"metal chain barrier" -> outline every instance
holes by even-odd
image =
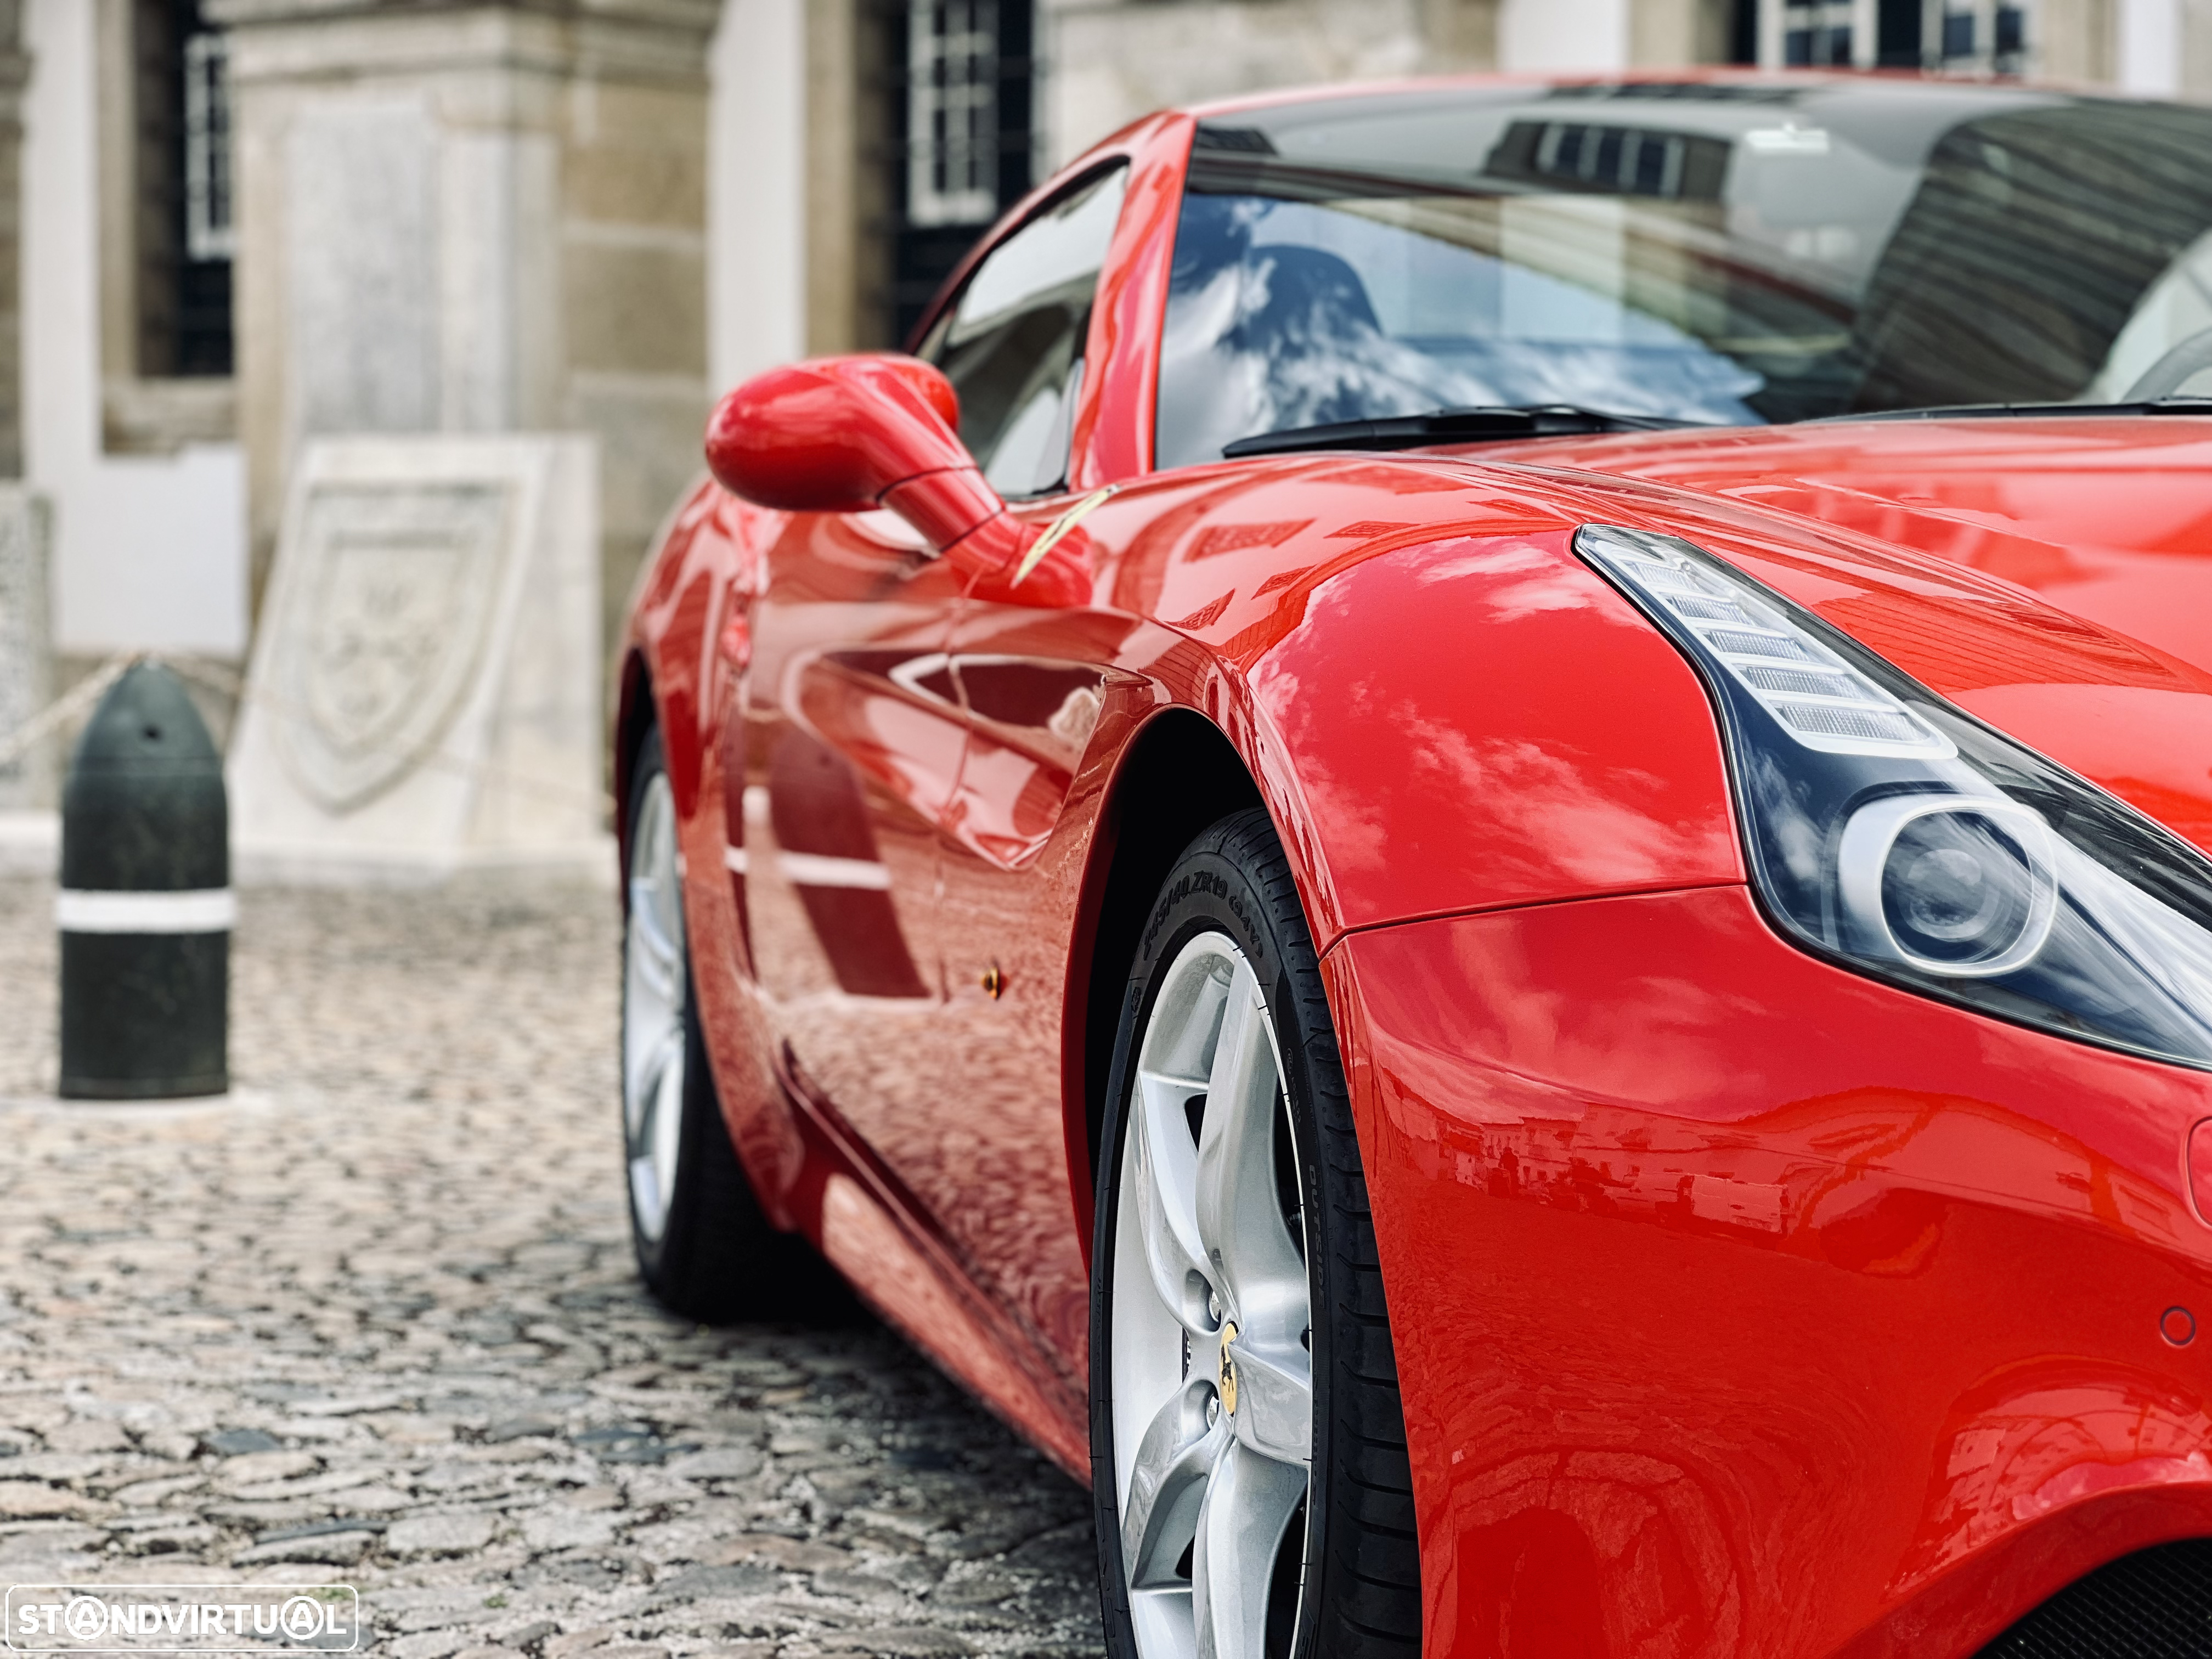
[[[417,763],[419,767],[486,780],[539,795],[573,801],[586,800],[604,809],[611,799],[602,790],[586,789],[517,772],[483,760],[470,761],[440,750],[432,750]],[[305,720],[308,716],[295,705],[264,692],[251,690],[243,675],[205,663],[162,659],[177,673],[231,698],[241,707],[250,702],[282,720]]]
[[[31,747],[58,729],[74,715],[94,703],[123,673],[145,653],[134,652],[113,655],[58,698],[0,740],[0,766],[11,763],[29,750]]]
[[[241,708],[249,702],[283,720],[303,720],[304,713],[278,698],[249,690],[243,674],[191,658],[173,658],[137,650],[113,655],[48,706],[0,739],[0,766],[12,762],[97,702],[131,665],[143,659],[159,659],[179,676],[226,697]],[[470,761],[434,749],[418,763],[420,766],[491,781],[529,793],[571,801],[587,800],[605,811],[611,799],[602,790],[583,788],[510,770],[485,761]]]

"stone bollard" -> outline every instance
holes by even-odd
[[[227,1088],[228,951],[235,908],[228,882],[228,808],[220,757],[176,675],[155,662],[130,667],[102,698],[76,749],[63,793],[60,890],[56,900],[60,942],[61,1096],[76,1098],[143,1098],[222,1093]]]

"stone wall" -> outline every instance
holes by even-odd
[[[58,744],[49,738],[23,749],[9,739],[46,706],[54,687],[50,625],[48,521],[43,501],[17,484],[0,485],[0,811],[52,807],[54,801]]]
[[[373,433],[587,431],[599,436],[602,459],[604,611],[610,636],[652,531],[695,473],[706,409],[705,47],[720,0],[208,0],[209,15],[231,27],[239,198],[239,333],[241,433],[248,452],[255,610],[266,581],[288,478],[307,440]]]
[[[19,479],[23,472],[21,271],[22,98],[31,64],[23,49],[22,0],[0,0],[0,478]]]
[[[1194,0],[1168,6],[1128,0],[1039,0],[1038,15],[1048,67],[1043,107],[1047,163],[1055,167],[1121,125],[1154,109],[1265,88],[1333,81],[1491,68],[1496,61],[1499,0]]]

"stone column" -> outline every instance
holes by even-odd
[[[21,265],[22,101],[30,65],[23,46],[22,0],[0,0],[0,478],[18,479],[22,476],[22,430]]]
[[[1630,17],[1630,64],[1639,68],[1671,68],[1727,62],[1734,12],[1730,0],[1635,0]]]
[[[15,483],[0,483],[0,811],[50,809],[55,804],[58,744],[51,736],[27,747],[11,738],[46,707],[53,690],[49,585],[50,534],[45,500]],[[0,869],[7,866],[7,848],[0,843]]]
[[[2042,0],[2030,21],[2030,48],[2035,77],[2059,82],[2107,85],[2116,82],[2118,24],[2115,0]]]
[[[49,739],[21,752],[8,739],[46,706],[52,690],[48,523],[44,501],[22,489],[22,419],[21,266],[22,100],[30,64],[23,48],[21,0],[0,0],[0,811],[52,807],[55,783],[54,744]]]
[[[609,637],[653,530],[696,471],[708,395],[705,309],[706,49],[721,0],[206,0],[210,16],[229,28],[237,184],[240,415],[249,467],[253,601],[258,616],[289,480],[304,441],[316,435],[586,430],[600,440],[604,608]]]
[[[1492,68],[1498,52],[1499,0],[1191,0],[1170,6],[1141,0],[1037,0],[1037,29],[1048,64],[1039,100],[1048,165],[1056,167],[1122,125],[1154,109],[1286,85]],[[1561,0],[1532,0],[1547,7]]]

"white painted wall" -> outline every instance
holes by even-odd
[[[25,21],[33,69],[26,109],[23,171],[22,285],[26,455],[27,482],[50,497],[55,515],[52,580],[57,649],[70,653],[160,647],[225,656],[242,656],[246,637],[246,556],[244,459],[237,445],[192,447],[174,458],[108,457],[100,451],[94,9],[84,0],[31,0]]]
[[[754,373],[804,355],[805,301],[804,215],[805,46],[804,0],[727,0],[711,52],[708,173],[709,367],[717,396]]]
[[[1505,0],[1498,16],[1498,53],[1500,68],[1507,72],[1559,70],[1605,72],[1627,67],[1631,51],[1630,0]]]
[[[2183,60],[2182,0],[2120,0],[2118,21],[2118,67],[2119,85],[2125,91],[2149,95],[2174,96],[2181,90]]]

